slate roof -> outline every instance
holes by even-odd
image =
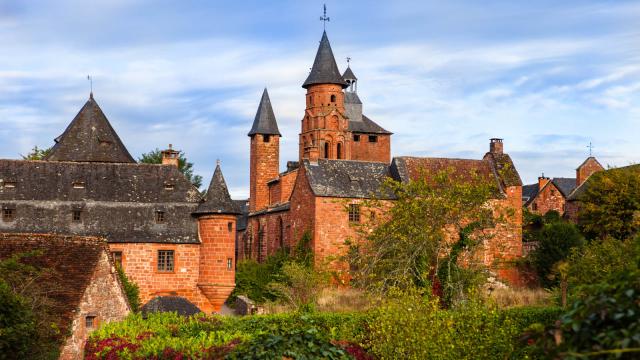
[[[56,161],[99,162],[122,163],[136,163],[112,127],[105,115],[91,94],[89,99],[84,105],[63,133],[57,138],[55,143],[45,160]]]
[[[357,78],[354,74],[350,67],[349,65],[342,76],[344,80],[357,80]]]
[[[277,123],[268,93],[266,87],[263,92],[253,124],[248,136],[251,136],[256,134],[281,135],[278,128]]]
[[[185,316],[189,316],[200,313],[201,311],[197,306],[186,299],[178,296],[157,296],[145,304],[141,309],[142,314],[161,312],[175,312],[179,315]]]
[[[238,215],[237,220],[236,230],[239,231],[245,230],[247,227],[248,218],[249,210],[249,199],[245,199],[247,200],[233,200],[236,204],[240,210],[240,215]]]
[[[534,184],[524,185],[522,188],[522,195],[524,203],[525,206],[533,200],[538,193],[539,189],[539,185],[540,184],[536,183]]]
[[[221,170],[220,164],[218,164],[215,170],[205,197],[204,201],[199,204],[198,208],[194,211],[193,215],[218,214],[242,214],[236,203],[231,198],[229,194],[228,189]]]
[[[305,159],[303,164],[307,179],[315,196],[346,198],[391,198],[388,194],[381,193],[381,187],[383,183],[390,175],[388,165],[380,162],[371,162],[347,160],[337,160],[319,159],[317,163],[311,163]]]
[[[51,302],[51,309],[58,327],[60,328],[62,334],[68,334],[78,307],[85,291],[90,283],[95,269],[102,255],[108,257],[108,248],[104,239],[93,237],[84,237],[43,234],[14,234],[0,233],[0,261],[18,254],[37,250],[39,254],[22,258],[20,262],[31,265],[39,269],[45,270],[38,279],[38,283],[47,291],[47,297]]]
[[[316,55],[311,71],[302,86],[303,88],[307,88],[312,85],[317,84],[337,84],[345,88],[349,85],[343,78],[338,69],[329,41],[325,30],[322,36]]]
[[[576,178],[553,178],[551,181],[559,190],[565,198],[570,195],[570,194],[576,187]]]
[[[362,121],[349,121],[349,130],[356,133],[365,133],[378,134],[391,135],[392,132],[387,131],[365,115],[362,115]]]

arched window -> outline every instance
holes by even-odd
[[[331,95],[330,99],[332,100],[329,100],[333,103],[337,102],[336,101],[336,95]]]
[[[342,144],[340,143],[337,144],[336,158],[338,159],[342,159],[343,155],[342,154]]]
[[[330,150],[329,148],[330,146],[328,142],[325,142],[324,147],[324,158],[327,159],[329,158],[329,150]]]

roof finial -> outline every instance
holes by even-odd
[[[327,11],[326,4],[323,5],[324,11],[324,15],[321,17],[320,18],[321,21],[323,21],[323,30],[326,30],[326,22],[330,21],[330,19],[331,18],[327,17]]]
[[[588,146],[587,147],[589,150],[589,157],[592,157],[592,151],[594,147],[592,144],[592,142],[590,141]]]
[[[347,62],[349,68],[350,66],[351,57],[346,57],[346,60]]]
[[[216,161],[217,166],[220,166],[221,165],[221,161],[222,160],[218,159]]]
[[[93,99],[92,82],[92,77],[89,75],[87,75],[87,78],[90,83],[90,99]]]

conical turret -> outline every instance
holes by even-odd
[[[231,198],[229,194],[228,189],[221,170],[220,164],[217,165],[212,178],[204,200],[198,207],[193,214],[195,215],[218,214],[240,214],[240,210],[235,202]]]
[[[302,87],[307,88],[312,85],[319,84],[335,84],[340,85],[345,89],[348,85],[347,83],[343,78],[338,69],[329,41],[325,30],[322,36],[318,50],[310,73]]]
[[[251,136],[256,134],[275,135],[281,136],[278,128],[277,123],[268,93],[267,89],[265,88],[254,120],[253,125],[248,135]]]

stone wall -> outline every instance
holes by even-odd
[[[557,211],[561,216],[565,211],[565,203],[566,201],[564,196],[552,181],[548,185],[541,189],[534,199],[527,207],[531,212],[543,215],[552,210]]]
[[[391,135],[375,134],[359,134],[360,138],[359,141],[351,141],[351,160],[374,161],[387,163],[391,162],[390,148],[391,140]],[[375,142],[369,142],[369,135],[376,136],[378,140]]]
[[[277,178],[279,174],[279,141],[280,137],[276,135],[270,135],[268,143],[265,140],[265,135],[259,134],[251,136],[250,151],[250,211],[255,211],[265,208],[269,203],[269,188],[267,182]]]

